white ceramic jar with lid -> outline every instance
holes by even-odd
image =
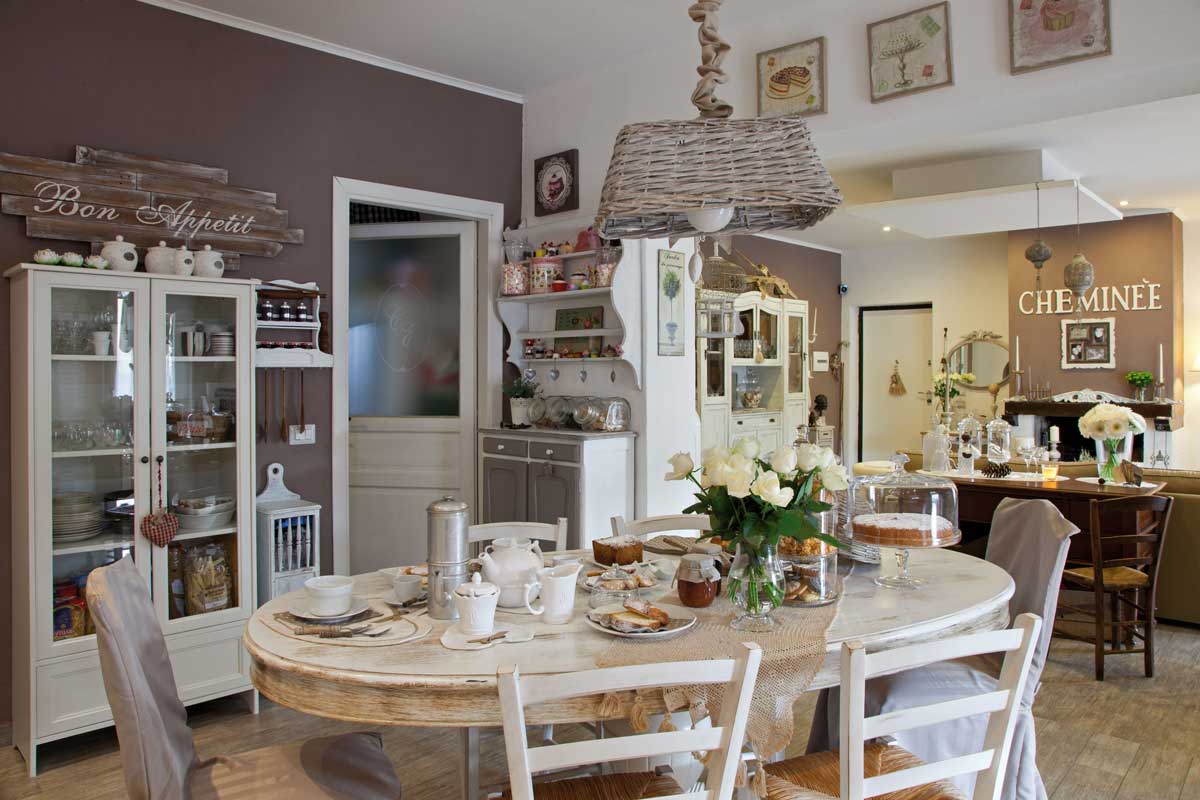
[[[221,251],[213,250],[211,245],[205,244],[202,250],[195,252],[195,275],[200,277],[219,278],[223,276],[224,268],[224,263]]]
[[[136,270],[138,263],[138,258],[135,245],[125,241],[123,236],[118,234],[113,241],[104,242],[100,255],[105,258],[114,270],[131,272]]]
[[[459,585],[454,591],[454,601],[459,619],[458,628],[463,634],[485,636],[491,634],[494,628],[495,613],[501,590],[494,584],[482,581],[480,573],[474,573],[470,582]]]
[[[165,241],[160,241],[157,246],[148,248],[145,262],[148,273],[170,275],[175,273],[175,250],[167,246]]]
[[[186,245],[181,245],[174,253],[174,275],[186,277],[193,275],[195,263],[193,253],[187,249]]]

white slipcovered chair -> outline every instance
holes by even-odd
[[[1011,616],[1030,613],[1047,620],[1035,644],[1029,678],[1024,688],[1004,782],[1005,800],[1046,800],[1046,792],[1036,765],[1036,738],[1032,707],[1049,650],[1060,584],[1071,536],[1080,531],[1048,501],[1005,498],[994,513],[986,556],[988,561],[1004,568],[1013,578],[1016,588],[1009,604]],[[945,701],[996,688],[1002,660],[992,654],[943,662],[929,667],[876,678],[867,684],[865,703],[868,713],[889,713],[930,702]],[[975,716],[898,733],[895,737],[899,745],[924,761],[944,759],[977,749],[985,734],[986,718]],[[812,752],[837,748],[838,714],[837,689],[821,693],[813,720],[808,749]],[[966,775],[953,780],[966,794],[971,793],[975,776]]]

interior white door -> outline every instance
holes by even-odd
[[[931,410],[923,394],[932,384],[932,309],[928,307],[889,309],[863,309],[861,332],[861,453],[864,460],[888,459],[899,449],[920,449],[920,433],[928,429]],[[889,394],[890,378],[897,368],[907,392],[901,395]]]
[[[475,384],[475,272],[476,225],[468,222],[352,225],[350,229],[348,350],[350,571],[354,574],[388,566],[421,562],[426,558],[426,506],[446,494],[469,500],[474,497],[476,401]]]

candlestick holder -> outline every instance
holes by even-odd
[[[1165,402],[1166,398],[1166,383],[1159,381],[1155,386],[1154,398],[1156,402]]]
[[[1009,399],[1020,401],[1026,399],[1022,393],[1023,389],[1022,380],[1024,374],[1023,370],[1018,369],[1011,372],[1013,379],[1014,393]]]

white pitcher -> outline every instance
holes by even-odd
[[[572,617],[576,595],[576,580],[582,564],[574,563],[539,569],[535,574],[537,581],[524,584],[524,606],[530,613],[542,616],[545,624],[560,625],[569,623]],[[534,589],[540,589],[541,604],[537,609],[531,605]]]

